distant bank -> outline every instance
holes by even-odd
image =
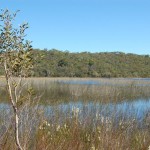
[[[43,49],[45,50],[34,49],[33,54],[33,55],[35,59],[34,66],[32,74],[32,76],[39,77],[85,77],[112,78],[150,78],[150,56],[148,55],[141,55],[133,54],[129,53],[127,54],[120,52],[108,52],[92,53],[88,52],[74,53],[66,51],[60,51],[55,49],[49,50]],[[4,75],[4,73],[2,69],[0,69],[0,75]]]

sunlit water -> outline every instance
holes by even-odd
[[[137,99],[137,100],[129,102],[130,101],[126,101],[119,103],[107,103],[109,104],[94,103],[90,102],[86,103],[80,101],[78,102],[70,102],[67,104],[63,104],[52,106],[46,106],[45,109],[45,114],[49,114],[53,113],[56,109],[60,110],[63,112],[71,112],[73,108],[77,108],[80,110],[79,113],[82,118],[86,117],[87,116],[93,116],[93,118],[97,116],[96,115],[108,117],[113,117],[118,118],[116,117],[124,116],[128,118],[133,117],[131,118],[135,118],[139,120],[144,119],[142,118],[146,116],[144,115],[148,115],[150,111],[150,99],[146,100],[142,99]]]
[[[45,116],[48,117],[55,115],[56,110],[65,114],[68,116],[71,116],[72,111],[74,108],[79,109],[79,115],[80,119],[83,119],[88,116],[92,117],[93,119],[97,116],[101,116],[113,118],[125,117],[126,119],[130,118],[134,118],[140,121],[144,119],[145,116],[149,115],[150,111],[150,99],[146,100],[142,99],[138,99],[134,101],[126,101],[119,103],[110,103],[106,104],[87,102],[87,103],[79,101],[77,102],[70,102],[66,104],[52,105],[54,106],[46,105],[48,106],[40,105],[40,106],[44,111]],[[10,113],[11,108],[10,105],[2,103],[1,102],[0,107],[1,116],[6,116],[6,114]]]
[[[107,117],[112,118],[118,120],[118,118],[121,118],[126,120],[132,118],[134,118],[140,122],[141,121],[146,117],[150,117],[150,98],[148,99],[137,99],[133,101],[128,100],[117,103],[107,103],[107,104],[96,102],[91,102],[93,101],[87,102],[79,101],[73,102],[71,101],[67,103],[63,103],[58,105],[46,105],[38,104],[41,106],[38,106],[44,110],[45,117],[49,118],[53,116],[55,116],[56,111],[58,111],[63,114],[66,114],[66,117],[70,117],[72,114],[73,109],[77,109],[79,110],[79,114],[78,115],[80,120],[82,120],[88,117],[93,119],[94,120],[98,118],[96,117]],[[73,81],[58,81],[64,84],[78,84],[83,85],[81,84],[92,85],[99,85],[97,86],[104,84],[99,81],[91,80],[84,81],[86,80],[79,80]],[[11,112],[12,110],[9,104],[5,103],[0,103],[0,117],[5,119],[7,120],[9,114],[13,114]],[[141,79],[137,78],[127,79],[130,80],[135,81],[139,80],[150,81],[150,78]],[[110,85],[109,81],[108,83],[105,83],[105,85],[109,84]],[[150,86],[150,84],[146,84],[146,86]],[[122,80],[124,79],[119,79]]]

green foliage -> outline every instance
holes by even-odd
[[[15,18],[18,11],[16,13],[12,13],[8,10],[7,9],[5,10],[1,10],[0,19],[0,62],[1,66],[4,70],[5,77],[7,90],[13,111],[15,125],[14,126],[14,135],[16,147],[19,150],[23,150],[23,149],[20,143],[19,136],[19,111],[18,111],[20,107],[23,103],[24,102],[22,98],[21,99],[23,86],[22,83],[23,77],[29,76],[29,72],[33,65],[32,62],[32,48],[29,41],[25,41],[25,31],[28,27],[28,23],[24,23],[17,28],[15,28],[13,22]],[[18,78],[13,78],[17,76]],[[27,99],[30,100],[30,97]]]
[[[32,51],[31,42],[27,41],[25,41],[25,31],[28,27],[28,23],[23,23],[23,24],[19,26],[19,29],[13,27],[13,22],[15,18],[18,11],[16,13],[12,14],[6,9],[7,10],[2,10],[2,14],[0,16],[1,20],[0,33],[0,61],[3,68],[5,64],[7,69],[7,73],[9,73],[9,76],[25,76],[29,73],[29,69],[32,68],[33,64],[32,63]]]
[[[34,52],[34,56],[38,58],[37,61],[34,66],[34,76],[49,77],[103,77],[107,78],[114,77],[144,77],[142,78],[150,77],[150,59],[149,55],[145,55],[127,54],[121,52],[101,53],[90,53],[86,52],[78,53],[72,53],[59,51],[55,49],[49,50],[43,50],[35,49]],[[42,54],[43,58],[40,58]]]

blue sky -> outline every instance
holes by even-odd
[[[0,8],[4,9],[7,8],[12,11],[14,11],[18,9],[21,10],[16,19],[16,24],[22,23],[23,21],[27,21],[29,23],[30,27],[27,32],[28,36],[26,37],[33,42],[32,44],[34,48],[45,49],[43,48],[51,49],[53,48],[61,50],[68,50],[71,52],[80,52],[84,51],[95,52],[104,52],[121,51],[127,53],[146,54],[150,54],[150,0],[0,0]]]

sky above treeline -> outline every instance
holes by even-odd
[[[120,51],[126,53],[146,54],[150,54],[150,0],[0,0],[0,9],[8,9],[13,12],[17,10],[20,10],[15,22],[17,25],[23,22],[28,22],[30,27],[27,32],[27,39],[32,41],[33,48],[45,49],[43,48],[51,49],[53,48],[64,51],[67,50],[71,52],[81,52],[85,51],[92,52],[109,52]]]

